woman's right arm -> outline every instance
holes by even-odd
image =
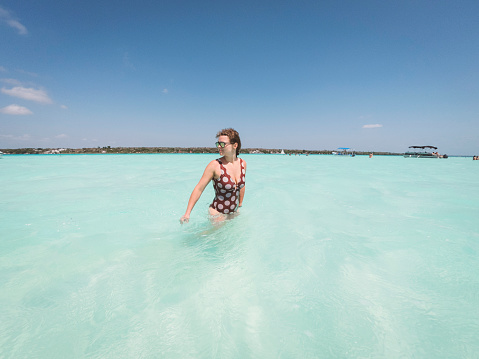
[[[202,193],[210,181],[214,178],[215,170],[217,162],[213,161],[208,164],[200,180],[194,189],[190,196],[185,214],[180,218],[180,223],[182,224],[189,221],[190,214],[194,206],[201,196]]]

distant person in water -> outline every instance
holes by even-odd
[[[241,147],[241,141],[238,132],[231,128],[227,128],[218,132],[216,136],[217,139],[216,146],[221,157],[210,162],[207,166],[200,180],[194,189],[190,196],[185,214],[180,219],[180,223],[188,222],[190,217],[191,212],[207,185],[212,179],[215,192],[215,197],[209,208],[209,213],[211,217],[218,220],[222,220],[237,212],[238,208],[242,206],[245,190],[246,162],[238,157]]]

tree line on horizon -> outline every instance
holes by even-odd
[[[149,154],[162,153],[166,154],[183,153],[205,154],[218,152],[215,147],[117,147],[105,146],[107,147],[81,148],[77,149],[67,148],[29,148],[7,149],[0,149],[4,154]],[[331,154],[338,150],[314,150],[284,149],[285,154],[293,154],[298,155],[305,154]],[[250,148],[241,149],[242,154],[280,154],[282,150],[278,149]],[[353,151],[358,155],[367,155],[371,153],[378,155],[402,155],[402,153],[383,152],[371,151]]]

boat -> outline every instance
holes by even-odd
[[[339,151],[333,151],[332,154],[335,155],[344,155],[352,157],[355,157],[355,155],[354,151],[349,148],[341,147],[337,149]]]
[[[285,155],[285,153],[283,149],[282,149],[280,154],[283,155]]]
[[[448,158],[447,154],[441,155],[437,152],[437,147],[427,145],[429,146],[409,146],[410,150],[404,153],[404,157],[407,158],[430,158],[434,159],[441,158]],[[436,150],[436,152],[432,152],[432,150]]]

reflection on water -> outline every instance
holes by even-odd
[[[244,205],[239,216],[218,225],[211,222],[206,213],[214,191],[207,189],[195,208],[188,224],[178,225],[190,192],[210,157],[193,156],[64,156],[56,157],[7,157],[1,161],[8,171],[2,171],[0,247],[0,357],[117,358],[142,357],[180,358],[455,357],[473,357],[478,350],[479,320],[477,313],[479,233],[474,215],[479,210],[477,167],[458,159],[426,164],[395,158],[353,158],[268,156],[248,156],[248,179]],[[185,175],[184,168],[193,169]]]

